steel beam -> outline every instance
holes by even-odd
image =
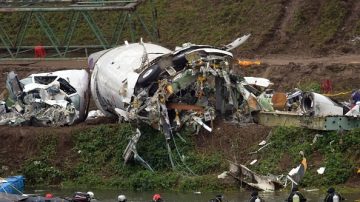
[[[125,6],[102,6],[84,7],[80,6],[66,7],[30,7],[32,8],[26,7],[14,7],[10,8],[4,7],[0,7],[0,13],[24,12],[56,12],[77,11],[114,11],[118,10],[129,11],[134,11],[138,5],[138,3],[131,3]]]
[[[1,42],[5,45],[5,48],[13,59],[14,56],[10,48],[14,46],[13,45],[11,41],[3,28],[1,24],[0,25],[0,38]]]
[[[360,128],[360,117],[340,116],[332,116],[318,117],[302,115],[292,113],[280,112],[260,112],[255,116],[259,124],[267,126],[287,126],[307,128],[316,130],[331,131],[346,130],[350,130],[356,128]]]
[[[59,49],[58,48],[59,44],[60,44],[58,39],[57,38],[54,34],[51,28],[41,13],[34,13],[35,16],[40,25],[40,27],[44,30],[42,31],[46,34],[50,41],[54,49],[55,49],[59,56],[61,56],[62,55]]]
[[[66,47],[63,53],[63,57],[65,57],[67,52],[69,48],[70,42],[76,26],[79,18],[80,14],[79,12],[73,12],[72,16],[69,23],[68,29],[65,35],[63,44],[65,44],[65,48]]]
[[[140,15],[139,15],[135,12],[134,11],[134,15],[137,17],[141,24],[143,28],[150,37],[152,41],[156,42],[156,40],[154,36],[153,37],[153,33],[150,32],[146,25],[143,21]]]
[[[30,13],[25,13],[22,17],[20,27],[16,37],[15,43],[14,44],[17,48],[15,56],[16,57],[19,52],[20,48],[19,48],[22,44],[22,42],[26,33],[27,28],[30,22],[31,16],[32,16],[32,12],[28,12]]]
[[[134,42],[135,42],[135,35],[136,33],[133,25],[132,14],[131,12],[128,12],[128,20],[129,30],[131,38],[131,41]]]
[[[81,11],[81,13],[84,17],[91,29],[105,50],[108,46],[108,44],[105,38],[97,25],[90,14],[86,11]]]
[[[49,42],[42,42],[43,47],[53,53],[54,49],[58,56],[62,57],[66,57],[69,52],[90,48],[94,50],[110,48],[117,45],[122,34],[128,29],[132,42],[135,42],[137,38],[137,30],[136,25],[140,25],[143,31],[155,42],[157,41],[156,22],[150,22],[146,24],[140,15],[136,11],[137,6],[146,0],[128,0],[118,1],[114,0],[106,1],[89,1],[67,0],[50,0],[14,1],[10,0],[0,1],[0,13],[14,12],[23,13],[17,34],[13,42],[11,40],[5,29],[1,25],[1,18],[0,21],[0,49],[7,53],[5,57],[20,57],[29,56],[29,52],[34,50],[34,46],[22,45],[27,33],[28,28],[32,22],[39,24],[42,32],[49,40]],[[96,23],[90,11],[113,11],[115,10],[119,11],[119,16],[118,21],[114,22],[115,27],[111,35],[106,37],[100,28]],[[80,20],[80,16],[84,17],[86,23],[94,34],[99,43],[96,45],[92,44],[86,45],[72,45],[72,39],[76,28]],[[50,26],[45,17],[44,13],[63,12],[66,11],[73,11],[67,27],[61,32],[65,33],[64,38],[58,38],[61,34],[56,34],[54,28]],[[156,11],[151,12],[154,21]],[[154,9],[152,0],[150,2],[151,9]],[[32,21],[32,16],[35,16],[35,21]],[[108,43],[107,38],[111,39]]]
[[[114,30],[111,41],[111,44],[118,44],[118,42],[123,31],[126,24],[127,17],[128,17],[127,13],[124,13],[122,16],[120,15]]]

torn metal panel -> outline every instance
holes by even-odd
[[[149,164],[144,160],[141,157],[138,153],[136,147],[137,143],[139,140],[141,136],[141,133],[139,129],[136,129],[136,131],[132,138],[130,140],[126,148],[123,153],[124,163],[126,163],[131,160],[134,159],[141,163],[143,166],[152,171],[154,171],[153,170]]]
[[[15,102],[22,93],[23,87],[19,81],[18,77],[17,76],[14,72],[9,72],[7,76],[6,85],[7,90],[9,94],[8,99],[9,99],[14,102]]]
[[[283,184],[280,180],[280,179],[272,175],[265,176],[255,173],[245,166],[240,164],[239,165],[234,163],[230,162],[230,169],[229,171],[230,175],[251,187],[255,189],[266,191],[274,191],[283,188]]]
[[[266,88],[273,84],[269,79],[257,77],[244,77],[245,81],[250,85],[256,85],[254,86],[264,87]]]
[[[360,116],[360,102],[356,102],[356,103],[345,115],[345,116],[349,116],[358,117]]]
[[[226,51],[230,51],[238,47],[247,41],[248,39],[251,35],[252,34],[249,34],[245,35],[241,37],[238,38],[231,43],[225,46],[226,50]]]

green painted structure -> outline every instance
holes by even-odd
[[[288,126],[307,128],[317,130],[328,131],[332,131],[351,130],[355,128],[360,128],[360,117],[344,116],[333,116],[317,117],[304,115],[300,115],[295,113],[283,112],[260,112],[256,115],[256,119],[259,124],[267,126]]]
[[[22,16],[20,25],[14,25],[15,29],[18,29],[16,37],[12,41],[4,28],[5,21],[0,18],[0,59],[18,59],[28,57],[34,51],[34,46],[24,45],[24,39],[30,23],[33,18],[38,25],[41,31],[48,39],[51,44],[42,44],[47,51],[54,52],[54,54],[46,56],[52,58],[62,58],[71,57],[69,53],[74,52],[80,53],[82,57],[86,57],[89,49],[101,50],[110,48],[118,45],[122,34],[128,30],[132,42],[139,40],[141,36],[137,36],[134,26],[135,21],[153,42],[157,42],[159,34],[157,27],[157,14],[153,0],[149,0],[145,5],[145,0],[134,0],[90,1],[64,0],[44,0],[18,1],[6,0],[0,2],[0,13],[18,13]],[[119,16],[116,23],[115,21],[111,37],[105,37],[104,31],[100,29],[93,17],[93,12],[103,12],[105,16],[110,11],[117,12]],[[72,44],[72,37],[76,28],[80,22],[83,17],[83,22],[87,24],[96,38],[98,43],[82,45]],[[51,27],[44,16],[44,13],[54,13],[65,12],[71,15],[69,22],[64,30],[60,30],[54,31],[55,29]],[[143,4],[151,9],[152,18],[150,23],[146,24],[141,16],[137,11],[137,7]],[[59,40],[57,32],[65,33],[63,40]]]

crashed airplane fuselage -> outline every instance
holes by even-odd
[[[232,73],[233,54],[229,52],[231,45],[220,48],[204,45],[184,44],[184,46],[174,52],[158,45],[147,43],[137,43],[127,44],[122,46],[90,55],[89,60],[89,66],[93,71],[91,79],[91,91],[97,107],[107,116],[117,116],[125,120],[140,120],[164,132],[167,139],[171,138],[172,131],[180,128],[186,123],[202,127],[209,131],[213,130],[208,123],[214,119],[217,111],[231,115],[236,114],[241,105],[245,104],[243,97],[251,97],[252,93],[243,88],[247,84],[244,79]]]
[[[8,95],[0,104],[2,109],[0,115],[0,125],[26,125],[49,126],[57,126],[70,125],[76,122],[82,121],[86,118],[89,101],[89,94],[88,90],[89,82],[88,73],[84,70],[65,70],[53,72],[33,74],[21,80],[18,79],[17,75],[13,72],[9,72],[6,83],[6,91]]]
[[[229,51],[245,42],[250,34],[239,38],[229,45],[219,48],[207,45],[197,45],[188,43],[174,51],[168,49],[161,46],[149,43],[136,43],[130,44],[126,43],[122,46],[92,54],[88,59],[89,67],[92,71],[91,82],[91,90],[93,98],[98,108],[107,116],[117,116],[120,120],[131,121],[137,120],[146,123],[163,132],[167,140],[171,139],[174,131],[181,129],[184,125],[192,125],[197,131],[202,127],[211,132],[212,128],[212,122],[218,113],[234,118],[239,117],[259,109],[256,101],[249,104],[248,100],[256,100],[254,94],[248,89],[252,89],[243,77],[233,74],[233,54]],[[124,154],[125,162],[132,156],[137,156],[136,149],[136,142],[131,140]]]

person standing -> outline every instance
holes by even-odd
[[[298,186],[294,186],[292,189],[292,190],[289,196],[286,201],[289,202],[306,202],[307,200],[301,192],[300,193],[297,187]]]
[[[257,191],[253,191],[251,194],[251,198],[250,198],[249,202],[264,202],[264,200],[258,196],[258,192]]]
[[[324,200],[324,202],[337,202],[345,200],[344,196],[343,198],[339,193],[338,194],[332,186],[331,189],[330,187],[327,191],[327,194]]]

